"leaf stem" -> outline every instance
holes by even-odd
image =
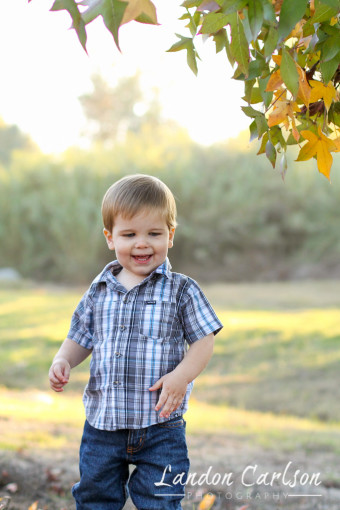
[[[265,111],[266,114],[268,112],[270,108],[272,108],[275,104],[286,91],[287,93],[287,89],[284,89],[281,93],[275,100],[272,104],[268,106],[268,107]]]

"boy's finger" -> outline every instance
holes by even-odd
[[[158,411],[166,402],[168,398],[168,395],[165,394],[164,391],[163,389],[160,395],[159,399],[156,405],[155,410]]]
[[[162,387],[163,383],[163,377],[162,377],[148,389],[150,390],[148,391],[154,391]]]
[[[170,398],[169,396],[164,406],[160,415],[161,416],[168,417],[171,413],[175,411],[179,405],[177,401],[178,400],[171,400],[171,396]]]
[[[60,392],[64,391],[64,388],[61,386],[57,386],[51,385],[51,389],[52,389],[56,392]]]
[[[69,373],[68,375],[69,370],[65,367],[62,368],[61,366],[57,365],[53,368],[53,370],[54,374],[59,381],[63,381],[64,382],[68,381],[69,377]]]

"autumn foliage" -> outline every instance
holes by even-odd
[[[250,128],[251,139],[258,139],[260,144],[258,154],[265,154],[273,166],[278,166],[283,178],[287,169],[286,151],[290,145],[299,145],[298,162],[316,158],[319,171],[329,179],[334,153],[340,151],[340,103],[339,99],[340,65],[339,0],[185,0],[182,5],[184,12],[180,19],[185,22],[186,36],[180,35],[169,51],[186,51],[188,65],[196,75],[198,55],[195,44],[198,37],[212,38],[216,45],[216,52],[224,51],[234,70],[233,78],[244,82],[244,101],[249,104],[241,109],[251,119]],[[86,0],[79,2],[72,0],[55,0],[51,10],[66,9],[70,14],[81,44],[86,48],[86,25],[100,15],[119,48],[119,27],[132,20],[144,23],[157,24],[156,8],[150,0]]]

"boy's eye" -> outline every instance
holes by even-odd
[[[156,232],[151,232],[150,235],[154,237],[161,235],[160,233]]]
[[[126,233],[128,234],[123,234],[124,237],[126,237],[130,238],[134,236],[136,234],[132,233]]]

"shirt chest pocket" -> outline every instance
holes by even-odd
[[[150,338],[166,339],[173,338],[178,338],[180,331],[180,324],[177,317],[177,303],[169,300],[154,300],[150,299],[143,302],[140,318],[140,331],[141,335]]]

